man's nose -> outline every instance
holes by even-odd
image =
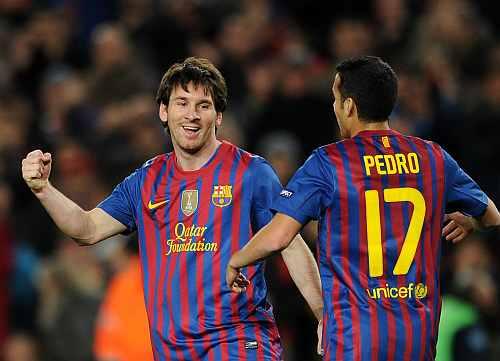
[[[187,118],[190,120],[199,120],[200,118],[200,116],[197,110],[196,106],[192,106],[191,108],[190,106],[187,112],[186,117]]]

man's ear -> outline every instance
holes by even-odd
[[[159,107],[159,116],[161,121],[164,128],[168,126],[167,107],[165,104],[161,103]]]
[[[218,112],[217,115],[217,119],[216,117],[215,123],[216,127],[220,127],[222,123],[222,117],[223,117],[221,112]]]
[[[348,117],[353,115],[356,111],[356,105],[354,101],[351,97],[347,97],[343,102],[345,115]]]

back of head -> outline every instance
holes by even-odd
[[[356,105],[359,118],[364,121],[369,122],[379,122],[386,121],[393,110],[397,97],[398,86],[397,83],[397,77],[393,69],[385,62],[379,58],[374,56],[364,56],[360,57],[344,60],[336,66],[336,70],[341,79],[340,87],[341,99],[352,98]]]
[[[225,110],[227,103],[227,88],[225,80],[219,70],[207,59],[194,57],[189,57],[181,63],[176,63],[171,66],[164,75],[162,79],[156,96],[156,100],[158,104],[168,105],[171,92],[175,87],[180,86],[186,91],[188,91],[188,84],[193,83],[194,87],[201,86],[212,95],[214,106],[216,111],[221,113]]]

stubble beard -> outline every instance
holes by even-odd
[[[175,141],[175,143],[180,150],[188,154],[193,155],[194,155],[201,151],[206,143],[207,143],[207,139],[203,139],[203,135],[202,134],[202,138],[193,142],[188,141],[184,142],[184,140],[180,137],[173,136],[170,132],[169,134],[173,145]]]

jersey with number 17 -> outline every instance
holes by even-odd
[[[292,217],[303,225],[312,219],[319,219],[319,263],[325,303],[323,341],[325,360],[413,361],[434,359],[441,304],[439,277],[443,220],[446,212],[461,211],[472,216],[480,216],[487,208],[487,197],[449,154],[435,143],[404,135],[392,130],[362,131],[353,138],[317,148],[273,203],[274,210]]]

